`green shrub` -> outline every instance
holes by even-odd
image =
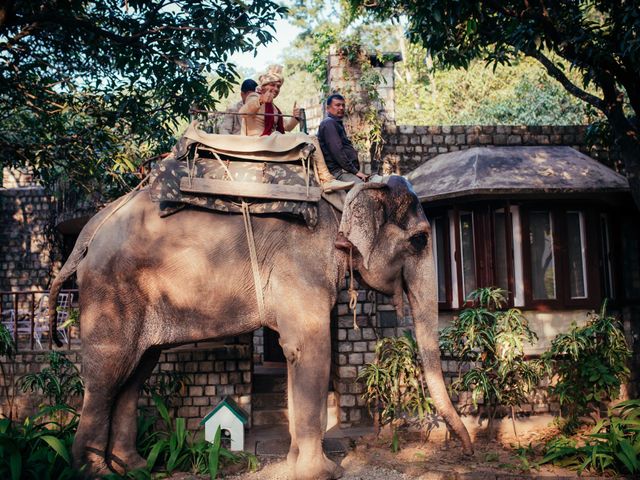
[[[458,393],[466,391],[471,392],[472,400],[476,408],[481,398],[489,416],[489,429],[491,429],[499,406],[503,405],[510,408],[515,434],[515,407],[526,401],[527,397],[540,381],[543,373],[542,362],[525,360],[524,350],[525,344],[534,344],[538,337],[529,327],[526,319],[520,310],[512,308],[505,311],[500,309],[506,304],[503,290],[493,287],[479,288],[470,294],[469,299],[474,302],[474,307],[463,310],[450,326],[442,330],[440,337],[440,345],[442,350],[461,362],[459,377],[451,384],[451,391]],[[468,371],[461,373],[468,366]]]
[[[195,434],[190,434],[186,428],[186,420],[182,418],[172,419],[165,403],[159,395],[155,394],[152,397],[160,417],[140,417],[138,423],[139,427],[138,438],[138,450],[147,460],[147,466],[146,473],[161,465],[169,474],[176,471],[189,472],[196,474],[208,474],[212,480],[218,475],[220,464],[246,462],[248,469],[252,470],[257,468],[258,464],[255,456],[245,452],[234,453],[221,446],[221,431],[217,432],[213,442],[208,442],[202,438],[197,439]],[[145,469],[140,469],[131,473],[130,478],[144,478]],[[154,429],[159,419],[162,425],[161,429]],[[108,478],[121,478],[116,475]]]
[[[620,403],[608,411],[607,417],[599,421],[589,434],[579,437],[577,441],[563,436],[554,439],[545,445],[545,455],[540,463],[552,463],[564,467],[578,470],[579,475],[584,469],[602,473],[630,474],[635,475],[640,474],[640,400],[631,400]]]
[[[375,353],[375,361],[365,366],[357,378],[367,386],[363,396],[367,403],[369,410],[376,418],[379,414],[380,426],[390,424],[394,432],[395,443],[397,443],[394,424],[398,421],[405,422],[412,419],[423,421],[426,414],[431,413],[431,407],[432,403],[425,385],[421,363],[417,344],[410,331],[405,331],[403,336],[397,337],[385,338],[377,342]]]
[[[565,417],[562,427],[566,434],[574,432],[581,423],[581,418],[593,412],[597,412],[601,402],[618,398],[621,384],[628,378],[629,372],[627,365],[631,352],[627,344],[620,323],[613,317],[606,314],[606,302],[598,314],[591,314],[586,324],[580,327],[573,323],[569,332],[557,335],[552,342],[550,350],[542,357],[558,380],[549,389],[550,393],[558,399]]]
[[[32,417],[27,417],[22,424],[15,423],[8,419],[0,419],[0,478],[15,480],[30,478],[42,480],[54,479],[59,480],[79,478],[79,473],[74,471],[71,464],[71,447],[78,422],[77,413],[71,408],[66,406],[44,407],[38,414]],[[72,419],[64,423],[43,419],[60,417],[65,416]]]
[[[23,376],[18,380],[18,385],[24,393],[28,390],[45,395],[50,406],[63,405],[67,405],[72,397],[78,396],[82,396],[84,392],[84,385],[77,368],[64,354],[56,351],[53,351],[48,353],[49,366],[37,373],[30,373]]]

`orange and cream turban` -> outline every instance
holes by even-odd
[[[284,82],[284,78],[282,74],[283,68],[281,65],[272,65],[268,68],[267,72],[259,76],[259,85],[262,86],[272,83],[279,83],[282,85]]]

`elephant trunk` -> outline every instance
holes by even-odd
[[[432,255],[425,253],[417,259],[404,267],[403,272],[406,287],[414,323],[416,339],[418,343],[422,360],[425,378],[431,398],[438,412],[442,416],[449,427],[459,438],[463,445],[463,452],[468,455],[473,455],[473,446],[468,432],[461,420],[450,399],[444,380],[442,371],[438,338],[438,313],[436,287],[436,278]]]

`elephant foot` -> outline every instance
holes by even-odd
[[[73,456],[79,460],[74,460],[74,468],[82,473],[82,477],[86,479],[98,479],[113,473],[109,467],[105,459],[104,453],[91,447],[87,447],[85,455],[81,457],[75,455]]]
[[[128,471],[134,470],[139,468],[143,468],[147,466],[147,461],[136,452],[135,451],[123,452],[112,451],[108,458],[108,462],[111,469],[118,474],[123,475]]]
[[[295,466],[294,475],[289,479],[302,480],[331,480],[341,478],[344,472],[344,469],[328,458],[324,454],[321,457],[306,461],[302,458],[298,459]]]

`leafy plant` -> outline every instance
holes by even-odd
[[[581,417],[597,410],[600,402],[618,398],[621,384],[628,378],[629,372],[627,362],[631,354],[619,322],[612,316],[606,314],[606,301],[598,314],[592,313],[584,326],[577,326],[574,322],[569,332],[557,335],[552,342],[550,350],[544,354],[544,359],[557,379],[556,383],[549,387],[549,392],[557,398],[566,417],[562,425],[563,430],[567,433],[573,433],[581,423]]]
[[[139,434],[138,450],[147,458],[147,470],[150,471],[157,466],[162,464],[168,473],[176,471],[186,471],[195,474],[208,474],[213,480],[218,474],[221,463],[238,463],[246,460],[248,469],[257,469],[257,458],[249,453],[234,453],[221,446],[221,430],[217,431],[213,442],[208,442],[202,438],[196,439],[196,434],[189,434],[186,428],[186,421],[183,417],[172,420],[165,402],[159,395],[153,394],[153,400],[159,414],[162,428],[155,431],[152,427],[158,419],[153,417],[139,419],[139,425],[144,429]],[[139,471],[136,475],[142,475]]]
[[[77,368],[63,353],[53,351],[48,353],[49,366],[37,373],[30,373],[23,376],[18,380],[18,385],[24,393],[28,390],[45,395],[50,406],[59,405],[67,405],[71,397],[83,395],[84,389],[84,385]]]
[[[65,406],[45,407],[35,416],[26,418],[22,424],[13,423],[10,419],[0,419],[0,478],[16,480],[27,478],[61,480],[79,478],[79,473],[73,470],[71,463],[71,447],[78,422],[77,414],[72,408]],[[41,419],[71,415],[71,420],[65,423],[61,423]]]
[[[529,327],[527,320],[519,309],[500,310],[506,303],[503,290],[493,287],[476,289],[468,296],[475,306],[463,310],[450,326],[441,331],[440,339],[441,349],[460,361],[460,372],[458,378],[452,383],[451,390],[457,393],[470,390],[473,404],[476,408],[481,399],[488,412],[490,432],[499,406],[509,406],[514,430],[517,438],[515,422],[515,408],[526,401],[528,395],[537,385],[541,379],[543,370],[541,362],[525,360],[524,350],[525,344],[534,344],[538,337]],[[461,372],[467,365],[468,369],[465,373]]]
[[[394,433],[393,449],[398,450],[395,424],[417,417],[418,421],[424,420],[426,415],[432,412],[432,403],[425,385],[417,343],[410,331],[405,331],[403,336],[386,338],[377,342],[374,362],[366,365],[357,379],[365,383],[366,389],[363,396],[367,403],[370,412],[374,411],[374,417],[379,419],[380,426],[390,424]]]
[[[172,406],[175,400],[185,389],[192,381],[191,377],[187,374],[183,372],[172,371],[168,372],[162,371],[149,378],[143,385],[143,392],[153,397],[155,395],[159,396],[168,408]]]
[[[4,389],[4,392],[10,419],[13,414],[13,407],[15,398],[15,394],[12,394],[10,386],[15,379],[15,368],[14,357],[16,350],[14,339],[11,334],[11,333],[4,325],[0,324],[0,357],[4,357],[9,368],[8,373],[5,367],[5,362],[0,361],[0,374],[2,377]]]
[[[577,441],[563,435],[547,443],[545,447],[546,453],[540,463],[551,463],[564,467],[578,470],[579,474],[586,469],[602,473],[606,472],[637,475],[640,471],[640,400],[623,401],[608,411],[607,417],[599,421],[591,431]]]

